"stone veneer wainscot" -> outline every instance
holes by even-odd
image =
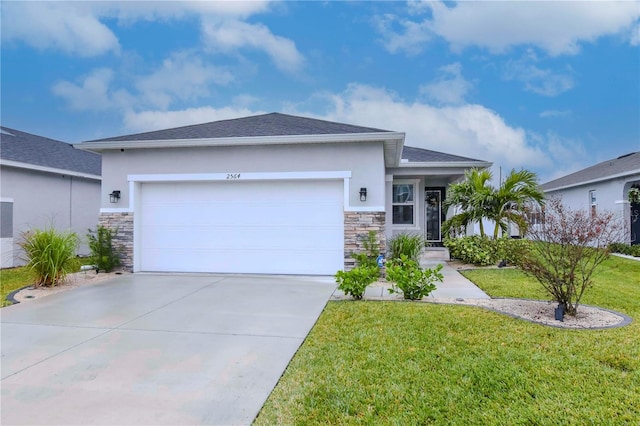
[[[351,270],[355,265],[355,260],[352,256],[353,253],[361,253],[365,251],[363,243],[368,237],[369,231],[374,231],[378,234],[379,248],[379,253],[384,254],[386,249],[385,223],[386,219],[385,212],[345,212],[344,221],[344,270]]]
[[[114,246],[120,249],[121,268],[126,271],[133,272],[133,213],[127,212],[119,212],[117,213],[101,213],[99,217],[99,224],[112,231],[117,232],[113,240]]]

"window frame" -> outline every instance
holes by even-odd
[[[398,180],[393,180],[391,190],[391,224],[393,229],[412,230],[419,230],[420,228],[418,221],[418,214],[419,204],[418,200],[419,194],[418,190],[420,181],[417,179],[402,179]],[[413,215],[411,224],[399,224],[393,223],[393,210],[394,206],[413,206]],[[397,203],[393,201],[393,188],[397,185],[413,185],[413,202]]]
[[[591,189],[593,190],[589,190],[589,199],[590,213],[591,217],[594,217],[597,213],[597,193],[595,189]]]

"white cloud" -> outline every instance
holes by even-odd
[[[473,84],[464,79],[461,72],[462,66],[457,62],[439,68],[441,75],[437,80],[429,84],[420,86],[419,91],[438,103],[447,104],[460,104],[464,102],[467,92],[473,88]]]
[[[124,90],[113,90],[110,88],[114,75],[113,70],[106,68],[100,68],[94,70],[89,74],[83,78],[80,84],[76,84],[66,81],[57,82],[52,88],[52,92],[56,95],[64,98],[72,109],[79,110],[89,110],[98,111],[118,107],[126,106],[132,103],[133,99],[129,93]]]
[[[202,25],[204,41],[209,50],[228,53],[239,49],[248,48],[264,51],[271,59],[279,69],[288,72],[296,72],[303,66],[304,58],[297,49],[294,42],[289,39],[275,35],[265,26],[261,24],[251,24],[233,19],[220,20],[216,19],[210,19]]]
[[[555,118],[564,117],[568,116],[572,114],[572,110],[545,110],[545,111],[540,112],[539,117],[544,118]]]
[[[123,1],[119,2],[75,1],[67,2],[57,1],[43,2],[21,1],[2,2],[2,42],[20,41],[39,49],[59,50],[71,55],[90,57],[112,52],[119,52],[120,46],[116,33],[101,21],[115,19],[118,25],[131,25],[140,20],[151,21],[180,20],[195,17],[202,21],[226,22],[218,31],[217,38],[205,33],[210,42],[218,42],[226,36],[225,52],[230,53],[235,49],[247,46],[266,51],[278,67],[286,71],[294,71],[300,68],[304,58],[296,49],[293,41],[273,34],[267,27],[261,24],[248,24],[240,20],[258,13],[268,12],[272,1],[254,1]],[[211,29],[206,24],[202,29]]]
[[[404,101],[385,89],[357,84],[351,84],[344,92],[336,94],[324,94],[330,105],[329,111],[319,117],[325,119],[391,130],[406,132],[406,145],[439,151],[493,162],[504,167],[544,167],[549,165],[549,158],[541,148],[528,139],[525,129],[510,126],[494,111],[480,105],[470,105],[435,107],[425,103]],[[307,113],[303,115],[315,115]]]
[[[253,111],[246,108],[223,107],[218,109],[211,107],[202,107],[171,111],[148,111],[136,112],[130,111],[126,112],[123,118],[124,125],[127,130],[133,132],[143,132],[209,122],[248,116],[252,115],[263,114],[261,111]]]
[[[161,109],[167,109],[174,100],[188,101],[204,97],[210,94],[209,86],[214,85],[225,85],[233,81],[233,76],[230,71],[205,63],[202,57],[193,52],[182,51],[174,53],[162,62],[161,67],[150,75],[138,78],[136,86],[145,102]]]
[[[93,15],[90,11],[78,4],[61,2],[2,2],[2,37],[3,41],[19,40],[38,49],[53,49],[60,50],[68,54],[86,57],[100,55],[111,51],[118,52],[120,47],[117,38],[110,29],[99,21],[98,17]]]
[[[426,3],[431,7],[429,16],[419,21],[401,20],[397,18],[403,31],[392,31],[388,26],[378,27],[386,41],[387,47],[392,52],[402,50],[414,50],[431,37],[437,35],[448,41],[455,51],[470,46],[484,47],[493,53],[504,53],[514,46],[523,45],[537,46],[553,56],[578,53],[581,43],[592,42],[605,35],[626,35],[635,30],[630,37],[631,44],[638,40],[637,28],[640,11],[637,1],[585,1],[581,2],[567,1],[465,1],[452,5],[441,2]],[[418,9],[413,4],[410,8],[410,13],[415,13]]]
[[[553,71],[549,69],[544,69],[539,67],[535,64],[538,60],[534,52],[529,48],[526,54],[522,59],[508,61],[503,72],[503,78],[510,80],[515,80],[523,82],[525,90],[541,95],[546,96],[553,97],[572,89],[575,85],[573,70],[567,66],[563,72]]]
[[[401,19],[394,15],[390,14],[375,17],[373,23],[377,30],[383,37],[381,41],[386,50],[393,54],[402,51],[410,55],[417,55],[423,50],[425,43],[429,41],[432,37],[428,21],[417,22],[407,19]]]
[[[636,46],[640,45],[640,22],[638,22],[632,29],[630,35],[630,43],[632,46]]]

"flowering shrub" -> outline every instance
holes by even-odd
[[[591,277],[594,271],[609,255],[608,245],[623,240],[626,229],[623,222],[617,219],[613,213],[605,212],[592,214],[584,210],[572,210],[564,206],[560,199],[554,198],[548,201],[544,209],[539,212],[541,220],[539,224],[529,224],[528,235],[534,242],[520,265],[524,272],[536,278],[547,292],[560,304],[564,305],[568,314],[575,315],[580,301],[585,292],[592,284]]]

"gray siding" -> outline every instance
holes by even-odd
[[[89,253],[85,236],[89,228],[95,228],[97,224],[100,204],[100,181],[64,175],[10,167],[1,167],[1,190],[3,197],[13,198],[13,206],[14,266],[25,264],[21,259],[21,252],[17,245],[22,233],[30,229],[40,229],[52,226],[59,230],[73,230],[81,239],[79,254],[85,255]]]

